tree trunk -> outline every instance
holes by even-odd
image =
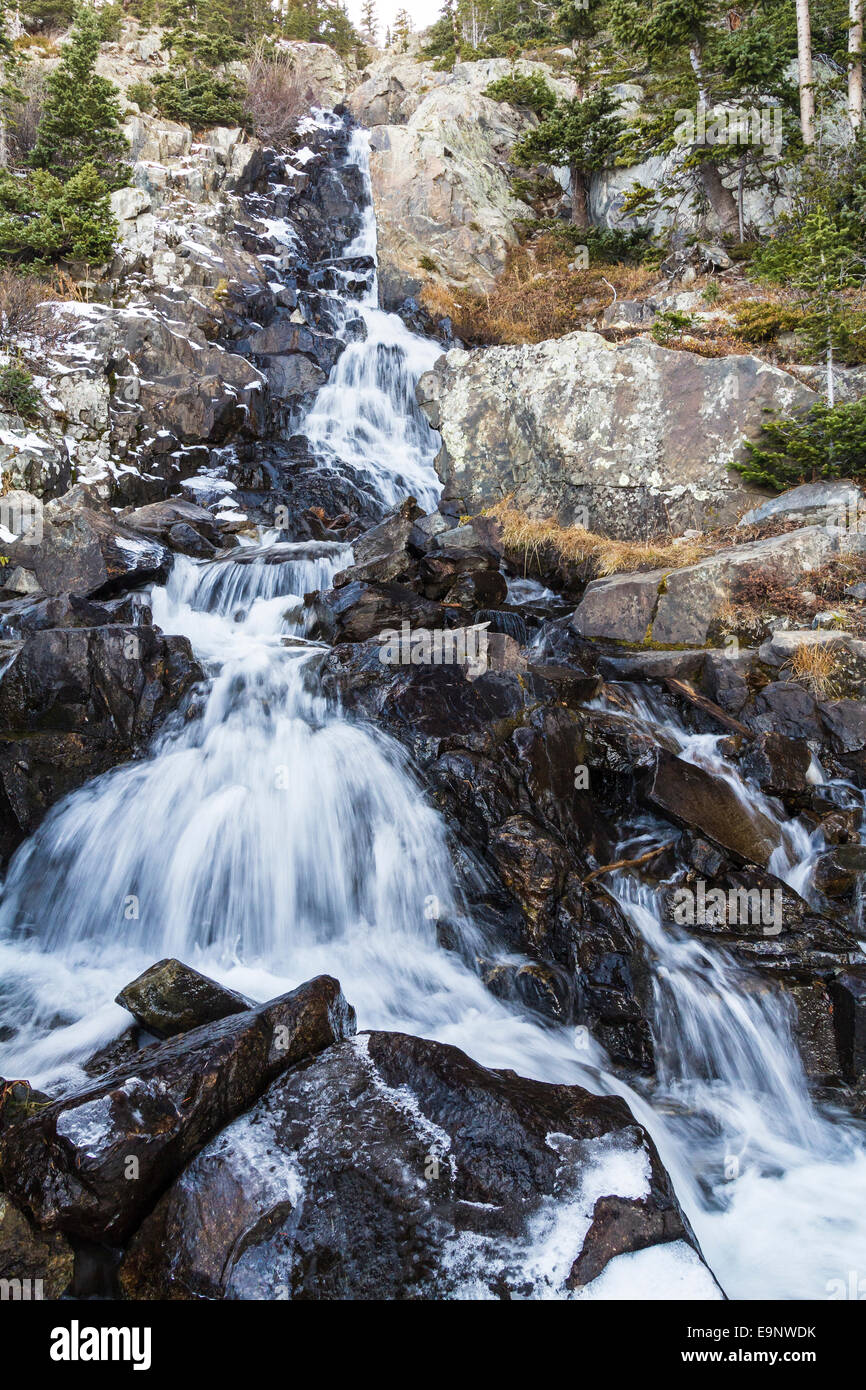
[[[572,190],[572,213],[571,220],[573,225],[579,227],[589,227],[589,219],[586,179],[582,170],[572,165],[570,171]]]
[[[850,65],[848,79],[848,107],[851,123],[855,133],[862,125],[863,103],[862,49],[863,33],[863,0],[849,0],[849,18],[850,24],[848,46]]]
[[[814,143],[814,98],[811,44],[811,26],[809,0],[796,0],[797,31],[798,43],[798,78],[800,101],[800,116],[802,137],[805,145],[810,146]]]
[[[695,77],[698,89],[699,101],[705,108],[709,108],[709,97],[704,74],[702,68],[701,57],[697,46],[692,45],[689,50],[690,61]]]
[[[710,160],[701,160],[699,167],[700,177],[709,203],[720,222],[722,232],[730,234],[739,231],[739,214],[737,204],[732,193],[723,183],[718,167]]]

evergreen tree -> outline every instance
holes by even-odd
[[[49,171],[65,182],[87,163],[110,189],[127,183],[129,170],[123,159],[129,147],[120,129],[121,110],[116,87],[95,72],[95,66],[100,40],[100,24],[97,12],[89,6],[80,11],[68,41],[64,46],[60,63],[47,79],[47,96],[30,161],[35,168]]]
[[[361,34],[371,45],[375,46],[377,41],[377,35],[379,24],[375,0],[363,0],[361,12]]]
[[[616,101],[608,90],[600,89],[589,96],[558,102],[551,112],[515,146],[513,155],[515,162],[525,165],[543,163],[569,166],[572,183],[572,223],[580,227],[588,227],[587,186],[588,174],[613,164],[624,129],[624,123],[616,112]]]
[[[406,10],[402,8],[397,11],[394,20],[392,34],[393,45],[400,51],[407,51],[409,37],[412,31],[412,19]]]

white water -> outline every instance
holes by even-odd
[[[415,384],[422,373],[431,369],[441,352],[440,345],[411,333],[399,317],[379,309],[375,277],[361,302],[353,301],[350,309],[362,317],[368,330],[365,341],[348,343],[331,375],[298,428],[320,455],[332,454],[362,472],[389,507],[400,502],[409,493],[428,511],[435,507],[440,489],[432,464],[439,443],[415,402]],[[361,231],[345,252],[345,256],[376,256],[376,219],[369,203]],[[349,159],[363,169],[369,180],[369,142],[364,132],[353,131]]]
[[[11,864],[0,909],[0,1021],[18,1031],[3,1049],[1,1072],[53,1087],[81,1079],[78,1064],[129,1022],[112,1000],[119,987],[160,956],[172,954],[256,998],[268,998],[322,971],[338,976],[364,1027],[400,1029],[457,1044],[485,1064],[625,1095],[655,1138],[711,1265],[730,1297],[824,1297],[828,1281],[862,1268],[866,1249],[866,1156],[854,1125],[817,1114],[810,1102],[783,1008],[723,956],[661,925],[649,892],[623,877],[614,887],[654,960],[660,1080],[654,1094],[638,1094],[606,1070],[603,1054],[566,1029],[544,1028],[495,1000],[459,957],[436,944],[436,917],[455,922],[470,945],[474,928],[459,913],[442,822],[427,805],[397,745],[373,729],[346,720],[322,698],[315,676],[321,648],[303,642],[301,595],[321,586],[351,558],[342,546],[280,547],[281,564],[178,561],[167,588],[154,593],[155,621],[166,631],[186,633],[211,676],[202,718],[169,728],[148,760],[107,773],[57,807]],[[439,352],[366,302],[367,342],[349,346],[305,421],[304,430],[379,478],[383,494],[434,496],[433,438],[420,431],[408,405],[414,378]],[[653,1261],[632,1261],[598,1289],[601,1296],[651,1296]],[[708,759],[751,798],[711,742],[671,730],[685,756]],[[799,831],[787,831],[788,875],[805,846]],[[740,1165],[735,1181],[725,1175],[731,1157]],[[683,1296],[701,1288],[684,1277]]]

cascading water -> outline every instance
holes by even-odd
[[[378,291],[375,275],[360,302],[352,301],[352,310],[360,312],[366,328],[366,339],[349,343],[299,427],[319,456],[332,456],[350,465],[370,480],[376,493],[391,507],[411,493],[425,510],[435,508],[440,489],[431,463],[437,447],[432,430],[415,402],[415,385],[420,375],[431,368],[441,353],[439,345],[410,332],[398,315],[384,313],[378,306]],[[365,207],[361,231],[344,253],[343,260],[376,256],[376,225],[371,199]],[[365,133],[355,129],[350,140],[349,159],[361,168],[369,185],[369,143]]]
[[[654,969],[660,1073],[656,1088],[638,1094],[608,1070],[601,1049],[588,1050],[568,1030],[543,1026],[493,998],[460,956],[437,945],[436,917],[456,923],[470,947],[474,936],[456,897],[443,823],[427,804],[398,746],[374,729],[345,719],[323,696],[316,677],[321,648],[304,637],[302,597],[352,560],[347,546],[281,543],[202,564],[179,557],[167,586],[153,593],[154,619],[165,631],[187,633],[210,678],[202,712],[168,726],[147,760],[106,773],[56,807],[10,865],[0,910],[0,994],[6,1038],[1,1070],[55,1087],[80,1081],[80,1062],[125,1027],[127,1015],[109,1001],[124,983],[160,956],[172,954],[255,998],[269,998],[322,971],[338,976],[364,1027],[399,1029],[456,1044],[484,1064],[624,1095],[654,1137],[711,1266],[730,1297],[822,1297],[828,1281],[861,1267],[866,1239],[866,1151],[854,1123],[831,1120],[813,1109],[782,1006],[723,955],[661,924],[651,891],[622,874],[610,885],[643,940]],[[413,382],[440,352],[376,307],[373,287],[361,307],[368,337],[349,344],[302,424],[310,441],[365,470],[388,502],[410,491],[429,506],[435,498],[434,439],[413,407]],[[670,728],[685,757],[711,758],[743,795],[752,796],[712,743]],[[375,252],[371,207],[350,256]],[[807,846],[790,830],[784,845],[789,879]],[[349,155],[366,168],[365,138],[356,132]]]

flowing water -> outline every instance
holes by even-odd
[[[323,697],[316,673],[323,649],[305,638],[302,597],[352,560],[348,546],[284,543],[238,558],[199,564],[179,556],[167,586],[153,593],[154,620],[166,631],[187,634],[209,677],[200,717],[173,721],[147,758],[101,776],[57,807],[11,863],[0,904],[0,1017],[8,1034],[0,1061],[2,1073],[57,1087],[81,1081],[80,1063],[125,1026],[128,1016],[110,1000],[123,984],[159,957],[173,955],[253,997],[265,1000],[322,971],[338,976],[363,1028],[400,1029],[458,1045],[484,1064],[624,1095],[654,1137],[711,1266],[730,1297],[819,1297],[866,1263],[866,1148],[855,1124],[812,1106],[783,1005],[724,956],[660,921],[651,890],[625,875],[611,885],[653,960],[659,1079],[639,1093],[611,1072],[602,1051],[568,1029],[548,1028],[493,998],[460,956],[437,945],[437,918],[455,923],[470,948],[475,934],[457,899],[443,823],[426,802],[401,749],[376,729],[348,719]],[[430,505],[435,497],[434,438],[413,407],[413,383],[440,351],[376,307],[373,284],[360,308],[369,335],[346,349],[302,426],[312,441],[365,471],[388,502],[410,491]],[[715,741],[666,725],[684,755],[711,766],[754,802],[756,795],[723,760]],[[788,828],[776,869],[794,883],[812,849],[804,830]],[[370,212],[351,254],[373,254],[376,233]],[[355,135],[350,157],[365,167],[365,139]],[[639,715],[657,726],[661,716],[647,706]]]

